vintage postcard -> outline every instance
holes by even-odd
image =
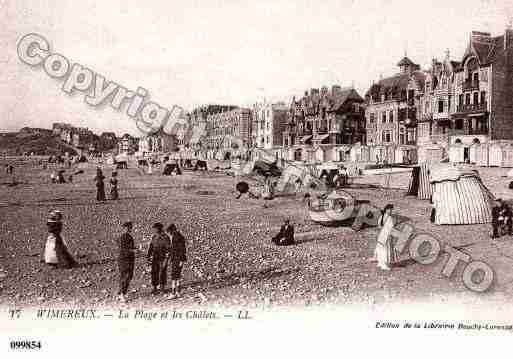
[[[513,2],[506,0],[407,1],[403,0],[278,0],[270,1],[214,0],[196,1],[0,0],[0,351],[2,358],[29,357],[153,356],[332,357],[375,355],[430,357],[434,355],[475,357],[489,355],[489,348],[505,345],[513,331],[513,86]]]

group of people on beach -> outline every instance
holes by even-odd
[[[102,202],[106,200],[105,187],[104,181],[105,177],[102,171],[98,166],[96,175],[94,179],[96,186],[97,191],[96,198],[98,202]],[[110,184],[110,196],[111,200],[116,200],[119,198],[117,172],[113,171],[111,175]]]
[[[148,263],[151,267],[151,281],[152,289],[151,294],[155,295],[166,290],[168,266],[171,266],[171,291],[168,299],[174,299],[180,295],[180,281],[183,266],[187,259],[186,254],[186,240],[174,224],[170,224],[165,231],[162,223],[158,222],[152,226],[154,232],[150,242],[146,257]],[[41,261],[55,269],[60,268],[74,268],[79,264],[70,253],[66,243],[61,234],[63,228],[62,213],[57,210],[52,210],[49,215],[47,222],[48,235],[43,249]],[[117,256],[119,275],[119,283],[118,298],[124,302],[128,300],[127,296],[130,283],[133,278],[137,250],[132,234],[133,224],[130,220],[122,224],[123,233],[117,240],[118,251]]]
[[[180,292],[180,281],[183,266],[187,259],[186,254],[186,242],[184,237],[178,230],[175,224],[170,224],[165,231],[162,223],[158,222],[152,226],[154,233],[151,239],[146,257],[149,265],[151,266],[151,281],[152,289],[151,294],[155,295],[166,290],[168,274],[168,267],[171,266],[171,291],[169,295],[169,299],[173,299],[179,296]],[[124,232],[118,240],[119,253],[118,260],[120,276],[119,299],[126,302],[129,284],[133,277],[134,272],[135,254],[136,250],[132,233],[133,224],[130,221],[123,224]]]

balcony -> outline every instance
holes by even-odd
[[[377,126],[376,123],[367,123],[366,126],[366,130],[369,131],[375,131],[377,130]]]
[[[449,135],[447,132],[446,134],[442,134],[432,135],[430,136],[430,140],[434,143],[443,143],[448,142]]]
[[[467,80],[463,82],[462,87],[463,91],[474,91],[479,89],[479,82],[477,81]]]
[[[461,114],[464,113],[474,113],[485,112],[487,109],[487,105],[486,101],[481,103],[471,104],[466,104],[458,105],[457,110],[456,112]]]
[[[485,128],[481,129],[470,129],[466,131],[466,134],[469,135],[488,135],[488,130]]]
[[[419,122],[429,122],[433,120],[433,114],[431,113],[426,113],[428,114],[423,114],[419,120]]]
[[[445,111],[433,113],[432,117],[433,119],[434,120],[438,122],[442,122],[449,119],[450,115],[448,111],[444,110]]]

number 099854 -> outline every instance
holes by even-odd
[[[41,349],[42,346],[40,341],[10,341],[10,348],[14,350],[36,350]]]

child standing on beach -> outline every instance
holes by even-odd
[[[169,297],[170,299],[174,299],[179,295],[181,274],[183,267],[183,265],[186,260],[186,248],[185,239],[181,233],[177,230],[176,225],[171,224],[167,227],[166,231],[169,236],[171,240],[171,244],[170,253],[169,259],[171,263],[171,293]]]

